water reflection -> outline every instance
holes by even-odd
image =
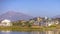
[[[41,32],[36,31],[32,31],[31,34],[60,34],[60,31],[39,31]]]
[[[5,31],[3,30],[2,29],[1,34],[10,34],[11,31],[7,31],[9,30]]]
[[[1,32],[7,32],[7,33],[12,31],[6,31],[2,30]]]
[[[37,31],[25,32],[19,32],[7,31],[1,31],[0,34],[60,34],[60,31],[55,30],[53,31]]]

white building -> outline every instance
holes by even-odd
[[[2,20],[0,24],[0,26],[12,26],[12,24],[10,20],[4,19],[6,20]]]
[[[41,23],[41,26],[47,26],[45,27],[53,25],[55,24],[55,25],[59,24],[59,21],[57,20],[49,19],[45,19],[47,20],[43,20]]]

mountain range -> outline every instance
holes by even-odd
[[[2,20],[7,19],[12,21],[23,20],[28,20],[33,18],[33,17],[23,13],[13,11],[9,11],[0,15],[0,20]]]
[[[52,18],[60,18],[60,15],[55,15],[57,16],[53,16]]]

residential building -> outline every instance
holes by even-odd
[[[59,21],[58,20],[50,19],[51,18],[44,20],[41,22],[41,26],[46,26],[47,27],[55,24],[55,25],[59,24]]]
[[[12,26],[12,24],[10,20],[6,19],[4,20],[2,20],[0,24],[0,26]]]

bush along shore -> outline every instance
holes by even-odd
[[[38,26],[40,25],[36,26],[36,24],[34,27],[34,20],[30,21],[31,22],[27,21],[24,21],[20,22],[22,21],[12,22],[12,26],[0,26],[0,31],[4,30],[5,31],[9,30],[10,31],[40,31],[53,30],[60,29],[60,24],[56,25],[55,24],[50,26],[45,27],[47,26]]]

